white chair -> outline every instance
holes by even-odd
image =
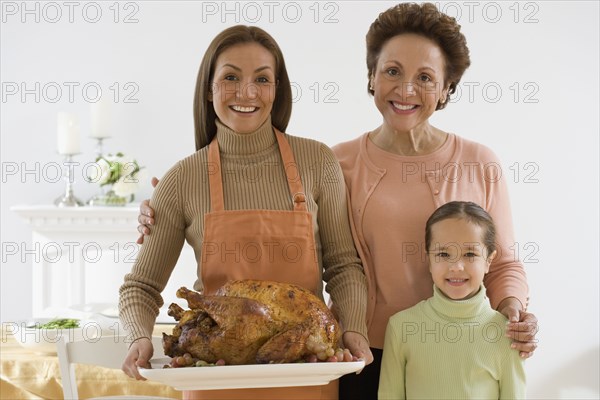
[[[75,376],[75,364],[87,364],[100,366],[108,368],[120,369],[129,347],[129,343],[125,343],[125,336],[116,336],[110,335],[91,340],[87,340],[68,342],[63,335],[56,344],[62,383],[64,398],[78,400],[77,382]],[[127,399],[134,398],[157,399],[168,399],[161,397],[154,397],[126,395],[128,396],[119,396],[99,397],[95,399]],[[152,337],[152,342],[155,349],[162,349],[162,337]]]

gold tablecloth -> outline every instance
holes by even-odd
[[[56,355],[40,355],[25,349],[16,341],[12,335],[2,332],[2,339],[0,343],[0,399],[12,400],[21,399],[63,399],[63,394],[58,359]],[[127,376],[120,370],[110,369],[88,365],[76,365],[76,374],[79,397],[83,399],[100,396],[121,395],[141,395],[167,397],[182,399],[182,393],[169,386],[149,381],[137,381]],[[157,325],[153,334],[159,336],[163,332],[172,333],[172,325]]]

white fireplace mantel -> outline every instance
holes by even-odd
[[[139,203],[120,207],[57,207],[53,205],[19,205],[10,208],[32,228],[32,242],[27,246],[28,256],[32,263],[32,313],[34,317],[53,316],[57,310],[67,309],[72,306],[100,302],[116,304],[118,300],[118,287],[122,284],[124,275],[130,271],[139,251],[140,247],[136,242],[138,235],[136,228],[138,224]],[[175,292],[181,286],[192,287],[196,276],[196,267],[193,252],[189,246],[184,246],[184,250],[163,294],[166,307],[172,301],[176,301]],[[98,301],[99,296],[104,299]]]
[[[124,207],[58,207],[51,205],[35,205],[27,206],[13,206],[11,209],[26,221],[35,231],[46,232],[96,232],[100,231],[119,232],[126,234],[130,239],[136,235],[136,228],[138,224],[137,218],[139,211],[138,205],[132,205]]]

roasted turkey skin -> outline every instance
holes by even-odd
[[[320,355],[337,347],[341,334],[340,327],[328,307],[316,296],[308,290],[296,285],[271,281],[241,280],[228,282],[212,296],[206,296],[183,287],[178,290],[177,296],[186,299],[190,310],[184,310],[176,304],[171,304],[168,311],[178,322],[171,335],[163,334],[163,343],[166,356],[175,357],[188,353],[193,357],[212,363],[222,359],[228,364],[281,363],[297,362],[313,354]]]

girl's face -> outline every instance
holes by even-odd
[[[483,244],[484,228],[463,219],[452,218],[439,221],[431,226],[431,242],[428,252],[428,257],[430,269],[434,283],[448,298],[455,300],[464,300],[472,297],[477,293],[483,281],[484,275],[488,272],[491,262],[496,255],[496,251],[488,255],[487,250]]]
[[[212,91],[209,95],[209,99],[213,104],[216,114],[221,122],[238,133],[249,133],[254,131],[266,121],[272,110],[275,97],[276,80],[275,73],[275,58],[267,49],[257,43],[244,43],[227,48],[216,59],[212,86]]]
[[[396,36],[388,40],[381,50],[371,83],[373,88],[375,104],[384,118],[384,124],[395,131],[408,132],[426,123],[435,110],[440,99],[445,99],[449,90],[444,87],[444,75],[445,59],[442,51],[439,46],[427,38],[416,34],[407,33]]]

